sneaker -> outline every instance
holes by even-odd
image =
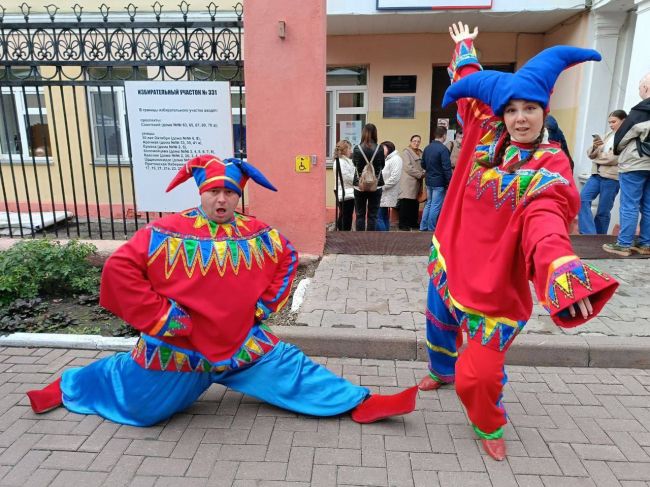
[[[617,243],[611,244],[603,244],[602,249],[607,252],[623,256],[630,256],[632,252],[631,247],[626,247],[622,246]]]
[[[630,249],[642,255],[650,255],[650,245],[645,245],[635,244],[630,247]]]

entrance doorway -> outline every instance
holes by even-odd
[[[455,132],[458,128],[456,104],[454,102],[443,109],[442,102],[444,94],[450,83],[449,77],[446,66],[433,66],[432,87],[431,110],[430,133],[429,140],[433,140],[435,128],[440,124],[444,125],[447,124],[448,129]],[[507,72],[514,72],[514,63],[509,64],[487,65],[483,66],[486,69]]]

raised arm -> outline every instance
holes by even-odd
[[[457,22],[449,27],[449,32],[451,37],[455,44],[455,49],[448,71],[451,83],[455,82],[461,78],[483,69],[477,58],[473,42],[478,37],[478,26],[471,32],[468,25],[461,22]],[[490,111],[489,107],[476,99],[462,98],[457,101],[458,110],[457,115],[459,123],[463,126],[470,118],[485,118]]]

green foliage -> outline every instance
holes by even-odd
[[[16,299],[32,299],[37,297],[60,296],[82,293],[95,294],[99,286],[100,270],[88,262],[88,257],[96,252],[96,246],[72,240],[63,245],[46,239],[36,239],[19,242],[8,250],[0,252],[0,306],[6,306]]]
[[[48,304],[39,298],[25,300],[23,299],[16,299],[7,306],[0,308],[0,333],[28,332],[55,332],[59,329],[76,325],[76,321],[65,314],[60,312],[48,313]]]

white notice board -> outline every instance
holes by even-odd
[[[362,127],[362,123],[359,119],[359,121],[343,121],[339,122],[339,127],[340,135],[339,140],[348,140],[353,147],[360,143],[361,139]]]
[[[165,190],[182,165],[190,159],[200,154],[212,154],[222,158],[233,157],[233,138],[230,91],[229,83],[224,81],[164,81],[160,82],[144,81],[125,81],[125,90],[133,165],[137,210],[142,211],[177,212],[199,204],[198,190],[193,178],[165,194]]]

